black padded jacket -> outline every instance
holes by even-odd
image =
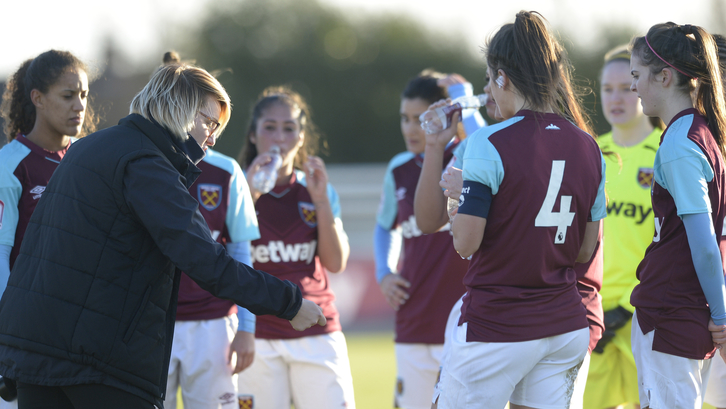
[[[26,383],[53,386],[98,383],[121,388],[144,398],[158,407],[163,406],[172,341],[180,270],[184,271],[204,289],[218,297],[231,300],[257,314],[271,314],[290,320],[296,315],[303,300],[298,286],[236,262],[212,239],[206,223],[197,209],[198,203],[187,190],[201,172],[184,151],[184,145],[169,132],[139,115],[132,114],[120,121],[119,125],[95,133],[74,143],[52,177],[30,221],[21,249],[0,304],[0,375]]]

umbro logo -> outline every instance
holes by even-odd
[[[545,129],[548,130],[559,130],[561,129],[557,126],[553,124],[548,125]]]
[[[405,187],[400,187],[402,188],[398,188],[395,193],[396,195],[397,201],[400,201],[405,199],[407,190]]]
[[[46,186],[37,186],[30,190],[30,193],[34,195],[33,198],[34,199],[39,199],[46,188]]]

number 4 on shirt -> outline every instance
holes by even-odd
[[[565,164],[565,160],[554,160],[552,163],[552,169],[545,199],[535,219],[535,227],[558,227],[554,239],[554,244],[564,244],[566,236],[567,228],[571,226],[574,219],[575,213],[570,211],[571,208],[572,196],[562,195],[560,201],[559,212],[553,212],[555,203],[560,190],[564,174]]]

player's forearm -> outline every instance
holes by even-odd
[[[481,217],[458,213],[454,221],[452,227],[454,246],[457,252],[461,257],[466,258],[470,256],[480,248],[486,226],[486,219]]]
[[[319,203],[315,203],[316,211],[318,235],[318,254],[321,264],[329,271],[333,273],[343,271],[346,267],[350,249],[347,236],[342,227],[342,223],[334,218],[329,201]]]
[[[376,279],[379,284],[386,275],[392,273],[396,272],[396,267],[400,256],[401,242],[401,233],[394,230],[386,229],[377,223],[374,232],[374,252]]]
[[[700,284],[710,308],[711,317],[717,325],[726,325],[726,285],[724,281],[723,265],[719,248],[712,225],[712,220],[709,212],[700,214],[691,214],[682,216],[684,227],[685,227],[694,267]]]
[[[434,233],[443,227],[448,221],[448,217],[446,213],[446,199],[439,184],[442,172],[441,165],[443,161],[444,151],[441,147],[427,145],[423,164],[417,185],[414,200],[414,213],[418,227],[423,233],[428,234]]]

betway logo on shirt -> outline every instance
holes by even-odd
[[[607,212],[608,216],[613,215],[617,216],[621,214],[625,217],[636,219],[636,224],[642,224],[651,213],[653,208],[645,207],[631,203],[617,202],[613,201],[607,204]]]
[[[409,216],[411,217],[401,223],[401,228],[402,234],[404,238],[408,239],[421,236],[424,233],[418,228],[414,214]],[[439,231],[450,231],[450,223],[446,223]]]
[[[263,263],[274,262],[272,263],[289,262],[296,262],[303,261],[309,265],[315,258],[317,241],[313,240],[307,243],[301,243],[289,244],[282,241],[270,241],[267,245],[263,244],[257,246],[251,245],[251,252],[252,262]]]

